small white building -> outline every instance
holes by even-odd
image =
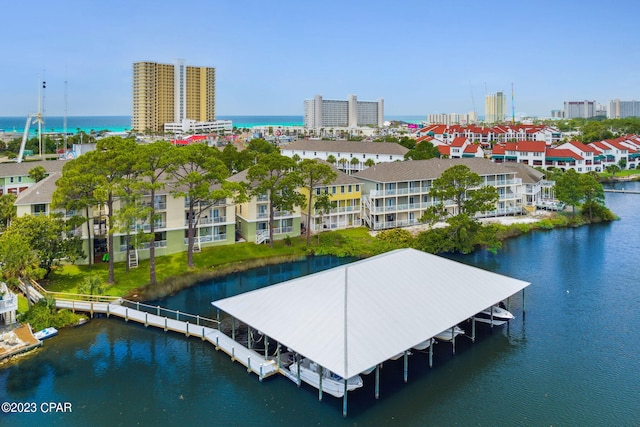
[[[0,282],[0,324],[8,325],[12,324],[16,322],[16,314],[18,307],[18,299],[17,295],[12,293],[4,282]]]

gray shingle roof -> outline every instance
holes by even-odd
[[[379,142],[348,141],[346,140],[331,141],[315,140],[305,140],[292,141],[292,143],[282,147],[282,150],[321,151],[324,152],[373,154],[394,155],[404,156],[409,150],[405,147],[397,143]]]
[[[391,182],[430,179],[436,179],[440,177],[444,171],[456,165],[462,164],[468,167],[471,171],[476,173],[481,176],[499,174],[511,174],[516,171],[506,168],[504,165],[495,163],[487,159],[477,158],[445,159],[434,158],[427,160],[407,161],[380,163],[357,173],[353,176],[356,178],[380,182]]]
[[[56,181],[62,176],[61,172],[55,172],[37,183],[34,184],[19,194],[15,203],[17,205],[23,205],[42,204],[51,203],[52,196],[56,188]]]
[[[28,176],[30,170],[38,166],[41,166],[50,174],[54,172],[61,171],[66,162],[57,160],[55,161],[33,161],[18,163],[12,162],[4,163],[0,163],[0,177],[21,176]]]

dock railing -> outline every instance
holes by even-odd
[[[201,326],[205,326],[210,328],[217,329],[219,323],[217,320],[204,317],[166,308],[159,306],[155,306],[137,302],[122,299],[119,304],[124,307],[129,308],[155,315],[184,322],[188,322],[193,325]]]

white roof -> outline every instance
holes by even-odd
[[[291,349],[345,378],[349,378],[398,354],[518,292],[531,283],[515,279],[412,249],[400,249],[353,263],[217,301],[212,304]]]

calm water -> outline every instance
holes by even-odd
[[[637,228],[640,209],[640,195],[607,194],[607,203],[622,219],[615,223],[537,233],[509,241],[499,255],[480,253],[455,258],[461,261],[532,282],[525,295],[527,315],[523,320],[521,296],[511,299],[511,309],[517,317],[508,329],[483,330],[474,345],[463,339],[458,342],[456,356],[450,355],[450,346],[440,342],[435,348],[434,368],[428,369],[428,355],[416,352],[410,359],[409,383],[403,384],[402,361],[385,363],[381,376],[381,399],[374,400],[374,376],[364,376],[365,387],[349,395],[349,417],[341,418],[342,401],[326,395],[323,402],[317,401],[317,391],[305,386],[300,390],[286,378],[272,377],[261,383],[241,366],[196,338],[187,338],[114,319],[96,319],[81,328],[62,331],[34,355],[0,368],[0,401],[25,402],[71,402],[73,414],[0,414],[0,425],[25,426],[43,422],[49,425],[238,425],[390,425],[413,426],[436,425],[631,426],[640,423],[640,339],[637,330],[640,320],[640,289],[638,285],[640,250]],[[239,275],[193,288],[160,303],[211,317],[210,301],[286,279],[318,267],[307,262]],[[626,188],[640,189],[640,184],[624,184]],[[331,267],[331,261],[323,259],[322,267]]]

